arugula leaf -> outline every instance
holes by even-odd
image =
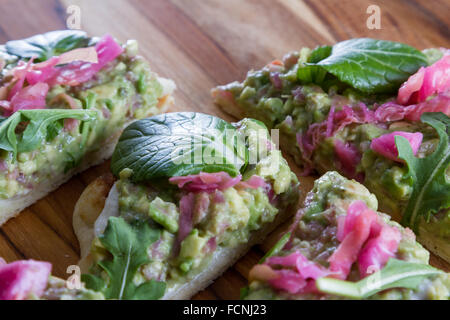
[[[429,218],[430,214],[438,212],[442,209],[450,207],[450,183],[446,177],[446,170],[450,163],[450,149],[449,144],[450,118],[442,113],[424,113],[421,117],[421,121],[433,127],[437,132],[439,136],[439,142],[433,153],[424,158],[419,158],[415,157],[408,141],[403,137],[397,136],[395,139],[400,159],[404,160],[408,167],[408,175],[412,180],[412,193],[403,214],[402,223],[413,228],[417,233],[420,217]]]
[[[308,66],[318,66],[335,76],[341,81],[365,93],[390,93],[396,91],[402,82],[407,80],[409,76],[415,73],[420,67],[428,65],[428,61],[426,57],[423,53],[412,47],[405,44],[388,41],[365,38],[360,38],[340,42],[332,47],[331,52],[326,58],[320,59],[328,53],[329,47],[323,47],[313,51],[314,55]],[[308,71],[315,70],[311,78],[318,85],[325,76],[316,70],[307,67]],[[307,77],[307,71],[302,71],[299,67],[299,79]]]
[[[0,121],[0,150],[12,152],[15,158],[18,152],[27,152],[35,150],[44,140],[55,136],[55,130],[60,130],[62,126],[55,125],[59,120],[66,119],[76,119],[82,121],[94,121],[97,117],[97,111],[93,110],[44,109],[36,109],[34,110],[19,110],[9,117]],[[23,122],[28,123],[24,132],[20,134],[16,133],[17,126]]]
[[[385,267],[369,276],[357,282],[353,282],[324,277],[317,279],[316,284],[319,291],[326,293],[354,299],[364,299],[384,290],[394,288],[405,288],[414,289],[418,287],[422,281],[429,277],[443,272],[425,264],[413,263],[391,258],[385,266]]]
[[[87,37],[85,32],[77,30],[59,30],[37,35],[21,40],[15,40],[7,42],[5,46],[6,50],[9,54],[17,56],[21,58],[27,58],[36,57],[35,62],[39,62],[47,60],[52,57],[74,49],[88,46],[91,39]]]
[[[135,122],[125,129],[113,154],[111,166],[112,171],[117,177],[123,169],[128,168],[133,170],[132,180],[137,182],[162,177],[182,176],[202,172],[213,172],[224,171],[235,177],[248,161],[248,150],[245,145],[244,139],[239,136],[237,130],[232,125],[221,119],[213,116],[200,113],[186,112],[179,112],[160,115]]]
[[[112,260],[105,260],[98,262],[98,266],[106,272],[109,278],[107,282],[103,279],[97,276],[90,274],[86,274],[82,275],[82,279],[85,283],[87,288],[103,292],[107,299],[132,300],[152,300],[161,298],[164,294],[166,286],[164,282],[160,282],[152,280],[143,283],[138,286],[132,281],[140,266],[149,262],[147,251],[148,247],[160,238],[160,231],[156,229],[152,229],[146,222],[137,222],[132,225],[128,224],[122,217],[110,217],[106,228],[104,234],[99,237],[101,244],[112,254]]]

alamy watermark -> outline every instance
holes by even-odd
[[[79,6],[75,5],[71,5],[67,7],[66,12],[68,16],[66,20],[66,25],[68,29],[79,30],[81,29],[81,9]]]
[[[176,165],[216,165],[231,164],[240,167],[245,163],[256,165],[260,159],[267,157],[272,151],[279,148],[279,129],[272,129],[269,136],[268,130],[263,129],[250,131],[246,136],[233,129],[219,130],[220,129],[212,130],[210,129],[206,132],[196,132],[192,134],[178,137],[177,141],[173,141],[174,147],[170,155],[170,160]]]
[[[379,6],[377,5],[369,5],[367,8],[366,13],[370,15],[367,19],[366,21],[366,25],[369,30],[372,30],[377,29],[377,30],[381,29],[381,10]]]
[[[78,290],[82,289],[83,286],[81,280],[81,270],[79,266],[77,265],[71,265],[67,267],[66,273],[70,274],[70,275],[66,281],[66,285],[67,289],[72,290]]]

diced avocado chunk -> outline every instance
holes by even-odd
[[[161,198],[157,197],[149,204],[149,216],[156,222],[162,226],[167,230],[172,233],[176,233],[178,230],[178,223],[177,221],[179,216],[176,205],[172,203],[163,201]]]
[[[208,239],[200,236],[199,235],[198,229],[193,229],[189,235],[182,241],[181,246],[179,257],[179,261],[181,261],[180,265],[180,269],[184,272],[188,272],[192,267],[194,265],[195,259],[202,256],[202,250],[207,243]]]

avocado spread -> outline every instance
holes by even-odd
[[[163,95],[163,88],[155,74],[151,71],[149,65],[142,57],[137,55],[137,41],[128,41],[124,46],[124,51],[119,57],[109,63],[90,80],[77,86],[56,85],[51,87],[46,97],[46,109],[86,109],[98,111],[95,121],[84,122],[68,119],[64,120],[64,126],[54,138],[45,140],[37,149],[30,152],[22,152],[15,155],[11,152],[0,150],[0,199],[6,199],[26,194],[38,184],[48,179],[76,169],[82,162],[86,158],[117,138],[125,124],[133,120],[159,113],[158,106],[158,101]]]
[[[304,48],[298,52],[294,52],[285,56],[282,61],[275,61],[260,70],[250,70],[243,82],[235,82],[215,88],[212,93],[217,104],[226,110],[263,121],[268,127],[280,130],[280,143],[282,148],[293,155],[297,163],[305,169],[305,175],[315,170],[321,174],[331,170],[336,170],[348,177],[363,183],[380,201],[380,208],[399,221],[406,207],[412,191],[412,180],[408,174],[408,169],[404,162],[392,160],[370,149],[372,140],[383,135],[397,131],[423,133],[423,139],[416,156],[423,159],[435,150],[439,140],[436,130],[422,122],[405,120],[381,122],[358,120],[347,123],[343,119],[342,126],[326,133],[314,129],[324,128],[332,116],[351,108],[358,119],[364,118],[366,112],[373,112],[381,105],[390,102],[395,103],[395,97],[388,94],[366,94],[340,82],[321,85],[303,83],[298,77],[298,69],[305,68],[311,53],[311,49]],[[427,218],[421,218],[420,227],[427,235],[433,235],[443,243],[450,243],[450,210],[445,208]],[[436,49],[429,49],[424,52],[431,64],[442,57],[442,52]],[[450,166],[447,166],[445,180],[449,180]],[[308,137],[309,146],[303,142],[302,137]],[[345,150],[346,154],[339,154],[339,150]],[[448,203],[447,199],[441,201]]]
[[[252,135],[259,130],[267,130],[262,123],[249,119],[245,119],[235,125],[239,134],[247,137],[246,146],[256,162],[248,165],[242,173],[242,182],[223,189],[218,188],[213,190],[190,192],[162,178],[140,183],[133,182],[131,178],[133,172],[129,169],[123,169],[116,184],[119,195],[119,215],[128,223],[132,224],[138,221],[147,223],[152,229],[161,231],[159,239],[151,244],[147,250],[149,261],[141,266],[132,281],[137,285],[152,279],[165,282],[167,288],[186,282],[207,267],[217,249],[234,247],[248,242],[253,232],[262,228],[273,222],[278,213],[289,208],[295,209],[298,199],[298,180],[267,134],[264,142],[256,141],[262,136]],[[97,263],[110,258],[97,237],[92,244],[91,253],[96,263],[90,268],[92,273],[107,279],[107,275]],[[191,215],[188,219],[181,215],[183,198],[192,200],[190,210]],[[245,184],[256,177],[263,182],[256,187]],[[180,236],[183,232],[187,235],[180,240]],[[209,174],[223,174],[223,172]]]
[[[311,263],[315,263],[321,268],[328,268],[330,264],[330,257],[335,253],[341,242],[337,233],[339,220],[347,215],[349,205],[358,199],[364,201],[368,208],[373,210],[377,210],[377,199],[365,187],[353,180],[348,180],[335,172],[329,172],[315,182],[314,188],[308,195],[300,219],[293,227],[289,243],[273,254],[274,257],[285,257],[295,252],[300,252]],[[368,297],[368,299],[407,299],[448,299],[450,295],[450,274],[442,273],[424,278],[415,288],[393,288],[380,291]],[[276,289],[269,282],[250,276],[250,283],[245,299],[342,299],[346,296],[325,294],[316,289],[301,293],[290,293],[285,290]],[[429,252],[415,241],[415,237],[411,230],[401,227],[398,223],[391,221],[389,216],[380,212],[376,213],[388,226],[397,228],[400,232],[401,238],[394,257],[402,261],[428,265]],[[354,282],[361,279],[357,264],[353,263],[346,281]]]

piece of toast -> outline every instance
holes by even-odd
[[[95,230],[97,218],[101,215],[105,222],[112,212],[104,212],[110,210],[115,211],[114,204],[118,202],[118,193],[115,191],[113,175],[105,175],[94,180],[85,190],[76,204],[73,217],[73,227],[80,244],[81,258],[79,265],[82,272],[88,272],[88,268],[92,263],[92,259],[89,253],[92,242],[95,236]],[[189,299],[198,292],[204,289],[231,266],[241,257],[254,245],[262,242],[270,232],[283,222],[287,220],[296,209],[297,203],[295,207],[291,206],[278,213],[274,221],[268,223],[261,229],[253,233],[248,242],[237,246],[228,248],[218,247],[215,251],[207,267],[187,282],[173,285],[168,287],[165,294],[162,299],[169,300],[176,300]]]
[[[85,155],[80,165],[66,173],[54,176],[49,179],[42,180],[37,187],[30,191],[26,194],[13,197],[13,198],[0,200],[0,226],[10,219],[18,215],[23,210],[50,193],[66,182],[75,175],[91,167],[99,164],[111,157],[122,131],[120,129],[116,134],[105,141],[100,149]],[[164,88],[162,92],[167,93],[160,98],[158,104],[159,112],[163,114],[173,102],[173,98],[171,94],[174,88],[173,82],[166,79],[160,78],[163,81],[160,81]],[[121,128],[123,129],[134,121],[129,121]]]

